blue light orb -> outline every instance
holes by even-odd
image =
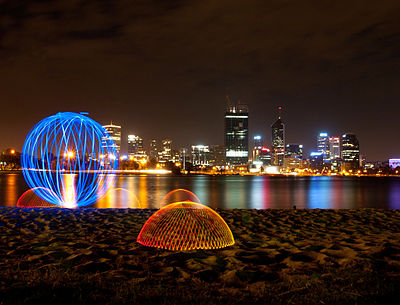
[[[98,123],[86,116],[70,112],[63,112],[46,118],[36,124],[29,133],[24,143],[21,159],[21,163],[25,179],[30,188],[42,199],[58,206],[71,208],[91,205],[102,198],[114,184],[117,178],[117,171],[119,167],[119,157],[114,143],[107,131]]]

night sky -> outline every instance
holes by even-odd
[[[335,136],[351,131],[359,137],[362,154],[369,160],[381,160],[400,155],[400,17],[400,1],[346,1],[220,0],[168,1],[162,0],[44,1],[0,0],[0,150],[10,147],[21,149],[26,133],[40,119],[60,111],[89,112],[91,117],[102,124],[112,122],[122,125],[124,140],[131,133],[141,136],[145,140],[171,138],[175,147],[193,144],[223,144],[223,119],[226,95],[249,106],[250,137],[259,133],[268,139],[266,144],[270,147],[270,126],[276,118],[276,107],[282,104],[287,143],[303,143],[307,151],[315,149],[317,135],[321,130]]]

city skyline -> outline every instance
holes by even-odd
[[[279,105],[283,105],[288,143],[303,143],[307,149],[314,146],[314,137],[322,130],[338,135],[350,132],[356,134],[362,144],[361,149],[372,160],[381,160],[400,155],[400,143],[392,140],[397,138],[400,93],[397,89],[400,63],[398,33],[399,21],[395,13],[400,7],[396,1],[365,1],[360,5],[337,0],[328,6],[293,2],[289,5],[273,1],[255,3],[238,1],[149,2],[127,5],[124,0],[78,2],[61,0],[48,3],[13,0],[1,2],[0,12],[3,23],[0,39],[0,94],[3,117],[0,123],[0,150],[13,147],[20,150],[24,139],[33,124],[45,117],[62,111],[89,112],[98,122],[105,123],[111,120],[124,127],[128,134],[139,134],[144,138],[173,138],[178,147],[188,145],[194,141],[198,143],[220,143],[223,138],[223,126],[219,118],[225,107],[225,95],[230,95],[233,102],[241,101],[250,107],[249,135],[260,134],[267,135],[271,124],[276,116],[274,109]]]
[[[316,151],[322,151],[320,145],[321,145],[320,140],[321,136],[327,140],[326,146],[332,145],[331,141],[338,139],[346,134],[354,134],[350,132],[341,134],[335,133],[333,135],[325,131],[319,132],[314,139],[315,142],[313,146],[308,147],[301,143],[297,142],[288,143],[285,139],[287,135],[285,125],[286,122],[282,123],[282,118],[283,106],[278,106],[276,112],[277,114],[277,119],[270,127],[269,134],[272,130],[272,136],[261,134],[249,134],[246,128],[246,135],[248,146],[248,159],[251,160],[252,152],[253,148],[252,143],[253,139],[258,138],[263,144],[263,146],[274,151],[274,139],[274,127],[277,123],[282,124],[283,128],[281,138],[283,135],[282,152],[282,159],[279,164],[275,164],[273,154],[271,155],[272,165],[283,165],[283,157],[286,153],[285,146],[296,144],[301,144],[302,151],[306,151],[304,155],[306,157]],[[172,149],[178,151],[182,149],[186,149],[194,145],[204,145],[208,146],[221,145],[227,140],[222,139],[220,142],[212,143],[191,141],[187,144],[178,146],[174,140],[170,139],[171,137],[162,138],[153,136],[147,139],[144,138],[139,135],[126,132],[122,126],[115,123],[115,125],[111,119],[110,123],[104,124],[103,126],[110,134],[110,138],[114,140],[116,146],[121,155],[130,155],[130,137],[138,137],[145,152],[150,153],[152,142],[157,141],[157,147],[160,149],[164,140],[170,141]],[[248,105],[239,103],[234,106],[228,104],[226,105],[225,114],[225,125],[226,123],[226,116],[232,110],[229,108],[242,107],[246,107],[247,122],[249,115],[248,116],[249,110]],[[396,155],[380,160],[368,158],[368,161],[383,161],[399,157]],[[14,146],[7,146],[3,151],[7,149],[16,149],[18,152],[18,148]],[[364,157],[368,157],[368,153],[360,150],[360,154]],[[86,112],[80,112],[86,116],[90,116],[90,113]],[[337,145],[341,145],[339,141]]]

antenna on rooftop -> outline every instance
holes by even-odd
[[[281,119],[282,111],[283,108],[280,104],[278,107],[278,115],[279,119]]]
[[[232,107],[232,103],[231,102],[230,97],[231,96],[227,95],[225,96],[227,105],[229,108]]]
[[[226,100],[226,105],[228,110],[231,111],[233,106],[231,102],[230,96],[228,95],[225,96]]]

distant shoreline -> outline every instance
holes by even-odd
[[[300,178],[303,177],[355,177],[359,178],[370,177],[387,177],[400,178],[400,175],[363,175],[365,174],[359,175],[326,175],[322,174],[316,175],[304,175],[282,174],[274,174],[252,173],[223,173],[219,174],[202,172],[200,173],[175,174],[173,173],[163,173],[141,172],[129,171],[125,172],[121,170],[117,175],[128,176],[141,176],[145,175],[152,176],[212,176],[216,177],[223,176],[249,176],[272,177]],[[15,174],[22,174],[22,170],[0,170],[0,175]]]

